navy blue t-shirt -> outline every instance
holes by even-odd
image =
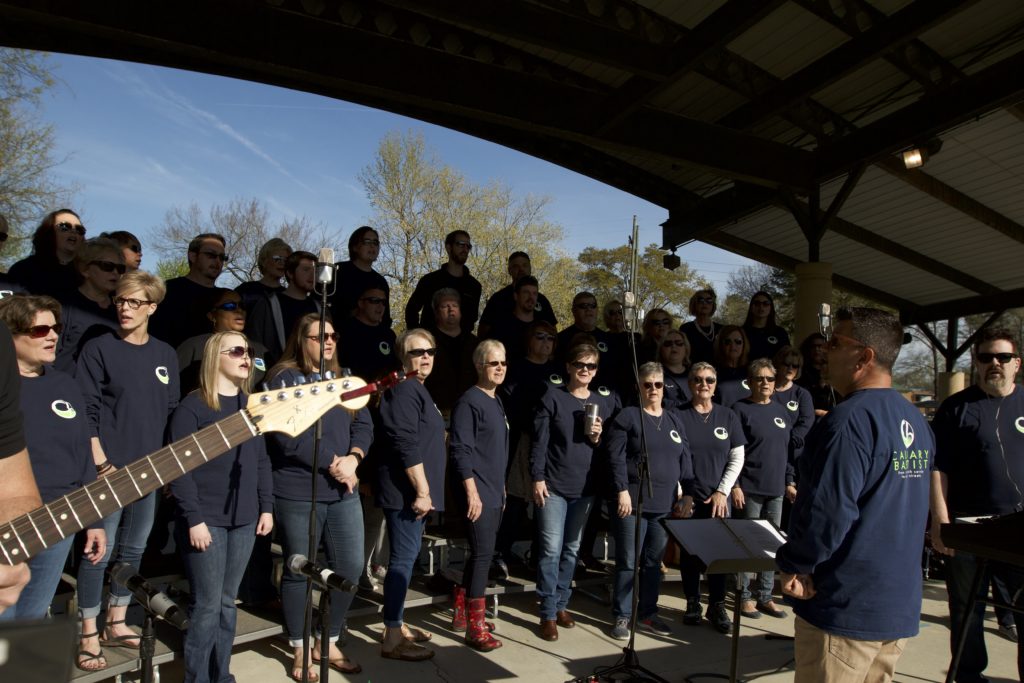
[[[803,387],[793,382],[787,390],[776,389],[771,398],[785,407],[789,415],[792,426],[790,448],[790,458],[793,463],[800,457],[808,434],[815,421],[813,396]]]
[[[273,486],[270,463],[264,439],[258,436],[249,440],[175,479],[169,486],[177,504],[177,512],[190,528],[202,523],[218,527],[233,527],[246,525],[257,521],[259,514],[273,511]],[[172,414],[169,427],[169,441],[174,442],[232,415],[245,407],[247,395],[219,396],[221,410],[212,410],[195,391],[185,397]]]
[[[369,289],[379,289],[384,292],[385,304],[384,316],[382,322],[385,327],[390,328],[392,321],[390,306],[390,288],[387,279],[376,270],[364,271],[357,266],[351,261],[337,262],[338,267],[335,293],[329,297],[330,313],[336,325],[351,317],[360,297]]]
[[[1018,385],[1008,397],[992,397],[975,385],[946,398],[932,422],[937,448],[934,466],[948,477],[947,504],[952,517],[963,516],[1002,515],[1024,509],[1022,494],[1024,490],[1024,390]]]
[[[781,572],[811,575],[817,592],[813,599],[793,601],[794,613],[826,632],[862,640],[889,640],[914,636],[918,633],[922,596],[921,561],[929,502],[930,472],[935,450],[931,431],[921,413],[895,390],[862,389],[851,394],[812,429],[803,455],[798,462],[800,487],[791,515],[787,541],[779,550],[775,559]]]
[[[498,390],[502,398],[512,430],[527,433],[532,432],[533,418],[539,401],[547,390],[548,385],[560,386],[564,384],[564,366],[554,361],[535,363],[525,358],[511,358],[509,363],[506,379]]]
[[[751,394],[746,367],[735,368],[725,367],[717,367],[716,371],[717,381],[713,401],[723,406],[730,407],[737,401],[750,396]]]
[[[445,500],[444,491],[446,456],[444,420],[424,386],[416,378],[401,382],[381,396],[380,414],[386,443],[376,450],[378,457],[378,486],[376,497],[378,507],[399,510],[411,506],[417,495],[407,473],[407,469],[422,463],[434,509],[443,512]]]
[[[500,399],[491,397],[475,386],[467,390],[457,401],[452,411],[449,445],[453,468],[460,483],[473,477],[483,508],[500,508],[505,502],[505,476],[509,450],[509,427]]]
[[[116,307],[112,303],[105,309],[82,294],[77,288],[66,294],[61,303],[61,322],[64,326],[58,342],[56,359],[54,365],[58,370],[72,375],[75,373],[77,360],[83,346],[92,338],[110,330],[117,331],[119,327]]]
[[[336,326],[340,336],[337,352],[340,366],[351,370],[352,374],[365,380],[371,382],[390,372],[398,370],[401,366],[395,354],[396,335],[392,329],[383,323],[375,326],[368,325],[353,317],[349,317]]]
[[[791,417],[786,408],[773,400],[763,405],[747,399],[743,399],[733,404],[732,408],[739,418],[747,442],[744,451],[744,464],[737,484],[745,494],[773,497],[784,495],[786,483],[794,481],[789,458],[789,449],[792,427]]]
[[[639,481],[637,467],[641,452],[641,420],[645,421],[644,428],[649,461],[653,496],[648,498],[645,488],[644,513],[668,514],[676,501],[677,485],[692,478],[692,460],[685,430],[677,411],[665,409],[658,418],[643,412],[640,407],[631,406],[621,409],[609,428],[607,449],[612,477],[612,495],[628,489],[634,507],[638,498]]]
[[[664,393],[662,403],[664,407],[670,408],[678,410],[692,401],[692,393],[688,384],[688,370],[678,374],[670,371],[668,368],[663,368]]]
[[[764,358],[771,360],[782,347],[790,345],[790,338],[784,329],[778,326],[761,328],[744,325],[743,328],[749,342],[748,361]]]
[[[109,461],[119,468],[162,448],[169,418],[180,399],[178,366],[176,354],[170,346],[151,335],[145,344],[139,345],[124,341],[117,333],[112,332],[90,340],[83,348],[78,360],[76,378],[86,403],[85,410],[93,436],[98,437]]]
[[[698,501],[706,500],[710,495],[719,489],[729,460],[730,450],[745,445],[746,441],[739,419],[731,409],[715,404],[709,414],[701,414],[690,403],[682,409],[679,414],[689,443],[693,462],[693,480],[684,483],[684,493],[692,496]],[[729,491],[721,491],[727,495]]]
[[[714,339],[724,325],[713,321],[710,337],[703,332],[703,328],[699,328],[694,320],[681,325],[679,329],[688,338],[690,349],[689,361],[693,364],[700,362],[714,363]]]

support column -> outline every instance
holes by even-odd
[[[796,280],[795,327],[792,342],[796,347],[810,334],[819,330],[818,314],[822,303],[832,304],[832,265],[826,262],[808,262],[799,264],[795,268]]]
[[[962,371],[954,371],[950,372],[939,372],[936,383],[938,392],[936,400],[940,403],[951,395],[964,389],[966,374]]]

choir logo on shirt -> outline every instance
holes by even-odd
[[[76,417],[77,413],[73,406],[68,401],[61,399],[51,402],[51,409],[53,413],[62,418],[67,419],[72,419]]]
[[[534,307],[535,312],[542,312],[543,308],[539,301],[535,304],[535,309]]]
[[[606,343],[604,342],[597,342],[597,347],[600,352],[604,353],[608,351],[608,347]]]
[[[1020,433],[1024,433],[1024,416],[1017,418],[1014,423],[1015,427]]]
[[[563,382],[562,378],[556,374],[552,374],[549,378],[550,383],[557,386],[562,384]]]
[[[169,376],[168,369],[164,366],[159,366],[155,368],[155,373],[158,380],[165,385],[169,384]]]
[[[919,479],[929,476],[929,470],[930,452],[926,449],[912,449],[916,436],[913,428],[907,420],[902,420],[900,426],[900,437],[904,446],[904,450],[893,450],[892,459],[894,472],[902,479]]]
[[[729,436],[728,431],[723,427],[716,427],[713,432],[714,436],[720,440],[726,440]]]
[[[783,429],[786,428],[786,423],[782,418],[776,417],[773,421],[776,426]]]
[[[789,401],[786,405],[787,409],[793,412],[797,411],[799,407],[798,401]]]
[[[379,343],[378,348],[381,354],[385,356],[391,354],[391,349],[390,345],[387,341],[383,341]]]
[[[253,364],[255,369],[261,372],[266,372],[266,364],[264,359],[260,357],[253,358]]]
[[[741,384],[744,389],[749,391],[750,390],[750,386],[749,385],[748,380],[744,379],[745,380],[742,380]]]
[[[768,342],[773,345],[778,343],[778,338],[774,336],[768,336],[767,339]]]
[[[610,396],[611,391],[606,387],[602,385],[598,387],[598,392],[602,397],[606,397]]]
[[[679,432],[673,429],[669,433],[670,438],[677,444],[681,444],[682,440]]]
[[[914,441],[915,437],[913,428],[907,420],[901,420],[900,433],[905,448],[910,448]]]

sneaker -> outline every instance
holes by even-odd
[[[706,616],[713,628],[723,634],[728,634],[732,627],[732,622],[726,610],[724,602],[719,602],[711,604],[707,611]]]
[[[617,640],[628,640],[630,635],[629,628],[629,618],[625,617],[617,617],[614,625],[610,632],[611,637]]]
[[[1008,640],[1015,643],[1018,642],[1018,632],[1015,624],[1009,624],[1007,625],[999,625],[998,630],[999,634]]]
[[[643,630],[659,635],[671,635],[672,631],[670,627],[663,621],[656,616],[653,616],[649,618],[639,620],[639,627]]]
[[[683,619],[683,623],[687,625],[700,625],[702,618],[702,614],[700,601],[697,599],[688,599]]]

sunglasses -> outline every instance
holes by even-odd
[[[782,368],[783,367],[794,369],[799,369],[803,366],[801,363],[793,363],[788,362],[780,364]]]
[[[593,310],[597,308],[597,303],[579,303],[573,307],[584,310]]]
[[[209,251],[201,251],[197,253],[212,259],[219,260],[224,263],[228,262],[229,258],[226,253],[221,253]]]
[[[536,333],[533,338],[542,341],[555,341],[556,337],[553,335],[542,333]]]
[[[329,340],[336,343],[338,341],[339,337],[338,333],[334,332],[329,333],[325,333],[324,336],[325,341]],[[312,341],[319,341],[319,335],[309,335],[305,338]]]
[[[752,302],[753,307],[754,306],[763,307],[767,306],[771,306],[771,302],[770,301],[760,300],[756,300]]]
[[[245,309],[244,305],[240,302],[228,301],[229,302],[224,302],[215,306],[213,310],[220,310],[228,312],[232,312],[238,310],[244,311]]]
[[[360,301],[365,301],[373,305],[382,305],[386,303],[386,299],[382,297],[363,297]]]
[[[141,245],[136,244],[127,245],[126,249],[127,248],[137,254],[141,253],[142,249]]]
[[[595,371],[598,367],[598,363],[587,363],[580,361],[575,361],[569,364],[577,370],[582,370]]]
[[[715,377],[694,377],[691,381],[696,385],[705,384],[709,386],[714,385],[717,381]]]
[[[407,351],[407,355],[414,358],[419,358],[423,356],[431,357],[435,356],[437,350],[435,346],[430,348],[419,348],[411,349]]]
[[[696,297],[695,300],[696,303],[707,304],[713,303],[713,299],[709,297]]]
[[[241,346],[235,346],[220,351],[220,353],[228,356],[233,359],[239,359],[245,356],[251,358],[255,357],[255,351],[253,347]]]
[[[127,306],[131,310],[136,310],[144,304],[150,304],[154,302],[148,300],[134,299],[119,297],[114,299],[114,305],[117,307]]]
[[[658,381],[653,382],[643,382],[643,388],[647,390],[656,389],[663,389],[665,383]]]
[[[122,275],[126,272],[126,266],[122,264],[108,261],[104,261],[94,260],[89,263],[89,265],[93,265],[99,268],[103,272],[110,273],[115,271]]]
[[[472,250],[472,243],[465,241],[453,241],[453,245],[457,247],[465,248],[468,250]]]
[[[750,379],[758,383],[765,383],[767,384],[774,383],[777,379],[773,376],[757,376]]]
[[[651,325],[662,326],[666,326],[671,324],[671,319],[659,319],[650,321]]]
[[[686,342],[680,339],[676,340],[667,340],[662,343],[663,348],[678,347],[686,347]]]
[[[1018,354],[1006,352],[996,353],[980,352],[975,355],[977,359],[980,363],[987,364],[992,363],[994,359],[997,360],[1002,364],[1006,364],[1018,356]]]
[[[38,339],[47,337],[52,329],[57,335],[61,334],[63,327],[63,323],[57,323],[53,325],[38,325],[29,327],[28,329],[18,333],[27,335],[33,339]]]
[[[86,228],[82,225],[68,222],[60,222],[54,226],[62,233],[76,232],[80,236],[85,236],[86,232]]]
[[[507,367],[507,361],[501,360],[502,361],[496,360],[492,361],[487,361],[482,364],[488,367],[494,368],[499,367]]]
[[[743,346],[743,339],[725,338],[722,343],[726,345],[736,345]]]

